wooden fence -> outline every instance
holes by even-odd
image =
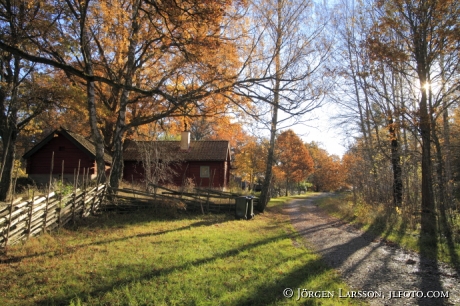
[[[120,189],[114,190],[116,194],[110,202],[110,204],[104,205],[104,209],[123,211],[128,211],[146,208],[151,208],[155,209],[167,206],[175,206],[179,209],[185,209],[188,211],[197,211],[203,213],[231,213],[235,211],[235,199],[239,194],[230,193],[212,189],[207,189],[195,188],[190,192],[169,189],[163,186],[150,184],[155,192],[143,192],[138,190],[128,189]]]
[[[70,221],[93,214],[98,210],[124,212],[148,208],[159,209],[197,211],[203,213],[231,213],[235,211],[235,198],[240,195],[211,189],[203,189],[195,188],[192,192],[176,191],[160,186],[155,186],[155,192],[151,193],[130,189],[112,189],[112,193],[106,198],[107,185],[101,185],[83,190],[76,189],[70,194],[63,196],[53,191],[47,195],[33,197],[33,200],[12,202],[11,204],[0,206],[0,248],[5,247],[64,225]],[[101,203],[105,200],[104,206]]]
[[[13,202],[0,208],[0,248],[5,247],[52,229],[62,226],[70,221],[78,218],[82,218],[94,213],[100,206],[106,190],[106,185],[100,185],[96,187],[84,190],[76,190],[68,195],[62,196],[58,193],[52,192],[46,195],[35,197],[31,200],[20,202]]]

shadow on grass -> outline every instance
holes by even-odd
[[[211,219],[209,220],[204,220],[198,221],[186,226],[171,229],[162,231],[142,233],[133,235],[125,236],[117,238],[101,240],[85,244],[81,244],[73,246],[65,247],[64,250],[57,253],[56,251],[44,252],[29,255],[21,256],[6,256],[0,257],[0,265],[3,264],[18,263],[25,259],[30,258],[38,257],[46,255],[49,257],[63,256],[75,252],[80,249],[87,247],[99,245],[103,245],[127,240],[134,238],[151,237],[165,234],[173,232],[177,232],[185,230],[189,230],[194,227],[206,226],[210,226],[216,224],[220,224],[229,220]],[[127,224],[133,224],[128,222]]]
[[[250,289],[251,294],[242,298],[234,303],[234,305],[242,306],[265,305],[272,305],[283,304],[286,300],[291,299],[302,305],[320,305],[319,298],[308,298],[299,296],[299,289],[303,290],[302,284],[311,280],[320,275],[326,273],[331,270],[327,266],[322,259],[316,259],[305,264],[286,275],[275,283],[271,284],[263,285]],[[334,296],[338,296],[339,292],[335,291],[328,292],[323,290],[329,284],[325,283],[317,284],[318,288],[305,288],[305,289],[313,291],[321,291]],[[290,298],[283,296],[284,292],[289,289],[293,291],[293,296]]]
[[[100,285],[88,292],[74,292],[65,296],[57,297],[50,297],[36,302],[36,305],[68,305],[72,300],[79,299],[84,302],[89,297],[97,299],[102,298],[105,294],[122,287],[137,282],[147,281],[153,278],[187,270],[192,266],[199,266],[214,261],[237,255],[242,252],[250,251],[258,247],[285,239],[295,237],[296,235],[289,235],[280,235],[245,245],[245,246],[224,251],[219,254],[199,259],[192,262],[188,262],[181,265],[177,265],[162,269],[158,269],[146,272],[139,276],[114,282],[104,284]],[[301,279],[305,279],[305,275],[309,274],[309,263],[300,270],[302,271],[297,271],[289,277],[285,284],[281,283],[279,285],[267,287],[266,289],[260,288],[261,292],[257,299],[254,295],[254,300],[261,298],[267,300],[267,296],[262,296],[263,292],[269,294],[268,299],[273,301],[273,297],[281,298],[283,289],[288,285],[294,285],[294,282],[300,283]],[[124,270],[129,271],[133,269],[132,265],[117,266],[117,270],[112,272],[119,274]],[[96,276],[100,279],[105,279],[114,277],[101,274]],[[323,273],[318,268],[316,273]],[[274,290],[276,286],[276,293]],[[239,302],[237,305],[241,305]],[[255,305],[253,302],[251,305]]]
[[[192,220],[196,218],[203,218],[202,214],[197,212],[181,211],[156,210],[152,208],[146,208],[142,209],[122,213],[118,212],[105,212],[102,214],[95,216],[90,216],[86,218],[78,219],[74,224],[68,223],[65,228],[72,231],[82,228],[109,228],[113,227],[117,228],[121,228],[132,225],[147,223],[154,221],[167,221],[188,220]],[[230,214],[221,213],[214,215],[208,214],[203,217],[207,218],[221,218],[230,219]]]
[[[450,261],[454,268],[458,276],[460,276],[460,261],[455,244],[454,237],[454,233],[453,233],[451,225],[448,220],[445,209],[440,209],[440,216],[439,220],[442,231],[442,238],[445,242],[450,259]]]
[[[438,249],[437,228],[437,222],[435,214],[430,211],[422,211],[421,218],[421,228],[419,241],[420,255],[419,273],[421,278],[421,281],[419,286],[421,290],[425,292],[430,291],[442,291],[443,289],[440,278],[440,273],[437,258]],[[444,299],[418,299],[419,305],[444,305]]]

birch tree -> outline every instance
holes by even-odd
[[[242,70],[242,78],[236,86],[236,93],[251,99],[258,109],[257,116],[269,131],[270,135],[267,162],[258,210],[263,211],[268,203],[270,196],[270,186],[273,174],[273,169],[276,134],[279,129],[291,125],[295,120],[300,121],[302,116],[319,107],[323,101],[324,95],[330,85],[329,80],[330,75],[325,66],[330,49],[330,43],[322,36],[325,25],[325,18],[321,14],[320,7],[316,6],[313,1],[303,0],[294,1],[278,0],[251,1],[248,17],[250,24],[244,45],[245,61]]]

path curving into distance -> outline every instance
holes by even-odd
[[[295,229],[307,240],[306,245],[316,250],[331,267],[339,271],[347,284],[351,287],[353,291],[340,293],[344,295],[348,294],[375,295],[380,292],[382,297],[362,299],[372,305],[460,305],[460,281],[458,273],[446,265],[422,258],[417,253],[405,250],[360,230],[339,219],[330,216],[315,205],[315,199],[329,195],[324,193],[315,195],[307,199],[295,200],[285,206],[284,210],[288,214]],[[447,291],[450,298],[416,298],[422,294],[433,296],[445,295]],[[390,294],[394,297],[390,299]]]

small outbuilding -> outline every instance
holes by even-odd
[[[26,161],[26,172],[31,179],[40,184],[49,182],[50,171],[52,170],[53,178],[60,179],[63,173],[63,179],[68,182],[73,182],[75,173],[78,168],[80,169],[80,178],[83,173],[83,169],[86,169],[84,173],[88,173],[91,179],[96,178],[98,171],[95,158],[96,154],[94,143],[89,139],[79,134],[60,128],[51,133],[22,156]],[[108,171],[113,160],[109,154],[105,154],[104,159],[106,163],[106,167],[105,171]]]

